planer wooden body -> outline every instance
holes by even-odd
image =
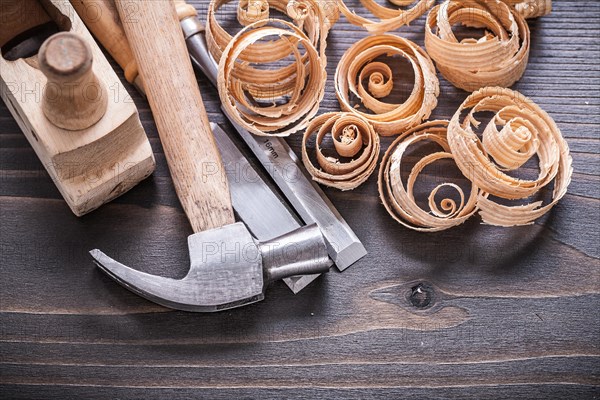
[[[0,95],[71,209],[79,217],[126,192],[153,172],[155,163],[151,147],[141,124],[136,107],[124,87],[83,23],[69,2],[57,0],[1,0],[0,17],[3,26],[0,38],[3,53],[0,59]],[[75,34],[59,34],[52,47],[53,36],[47,40],[38,53],[12,60],[7,56],[9,47],[19,40],[47,29],[49,25],[55,24],[59,31]],[[61,59],[61,51],[69,51],[69,46],[74,49],[75,59],[81,53],[87,56],[70,63]],[[67,69],[81,61],[81,72],[74,73]]]

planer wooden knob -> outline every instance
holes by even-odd
[[[90,127],[99,121],[105,113],[107,108],[108,95],[105,87],[100,82],[94,73],[92,67],[92,53],[88,44],[76,34],[68,32],[60,32],[47,39],[41,47],[39,53],[39,67],[46,77],[47,81],[42,98],[42,109],[48,120],[58,127],[69,130],[82,130]]]

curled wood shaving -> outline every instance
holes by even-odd
[[[512,7],[515,11],[526,19],[530,18],[534,18],[546,15],[550,13],[552,8],[552,0],[501,0],[505,3]]]
[[[568,146],[552,118],[533,102],[521,94],[506,88],[490,87],[472,93],[459,108],[450,122],[444,121],[427,122],[407,132],[395,140],[383,157],[379,177],[379,193],[384,206],[394,219],[405,226],[418,231],[438,231],[460,224],[476,212],[480,214],[484,223],[500,226],[513,226],[529,224],[549,211],[566,193],[572,174],[572,162]],[[418,175],[427,165],[444,158],[453,159],[464,176],[471,181],[471,191],[468,199],[459,186],[452,183],[443,183],[435,187],[428,198],[430,211],[426,211],[418,206],[414,197],[413,188]],[[426,155],[414,165],[408,177],[406,185],[402,182],[403,157],[408,147],[422,141],[435,142],[443,150]],[[537,178],[532,180],[516,178],[507,174],[518,169],[534,156],[538,158],[539,172]],[[452,187],[459,194],[460,202],[447,198],[440,201],[441,209],[436,205],[435,196],[443,186]],[[480,138],[472,128],[480,125],[475,114],[480,112],[495,113],[484,129]],[[547,205],[534,197],[543,189],[553,184],[552,199]],[[519,200],[521,204],[515,205],[500,204],[512,200]]]
[[[428,15],[425,27],[425,45],[429,54],[444,77],[455,86],[467,91],[473,91],[485,86],[496,86],[509,87],[522,77],[527,64],[530,45],[530,32],[527,24],[521,15],[512,11],[509,6],[499,0],[476,1],[468,0],[448,0],[432,9]],[[467,27],[483,28],[487,31],[482,38],[467,38],[459,41],[452,30],[452,25],[461,24]]]
[[[312,120],[305,131],[302,143],[302,157],[304,164],[314,180],[324,185],[344,190],[351,190],[363,183],[375,170],[378,158],[380,147],[379,137],[372,126],[367,120],[356,114],[340,112],[324,113]],[[350,161],[344,161],[332,156],[323,155],[322,143],[329,134],[335,151],[339,157],[350,158]],[[308,155],[307,142],[312,136],[315,136],[315,150],[317,162],[320,168],[314,166]]]
[[[435,2],[435,0],[419,0],[410,9],[390,9],[379,4],[374,0],[361,0],[361,2],[366,9],[379,19],[379,21],[374,21],[360,16],[356,14],[347,7],[343,0],[338,0],[339,8],[351,24],[363,27],[369,32],[373,34],[380,34],[400,28],[402,26],[407,25],[415,19],[424,14]],[[388,0],[394,5],[398,7],[405,7],[415,3],[415,0]]]
[[[352,45],[341,58],[335,73],[335,89],[342,109],[364,117],[373,125],[378,133],[384,136],[394,135],[417,125],[427,119],[437,104],[437,97],[439,93],[439,84],[433,63],[427,54],[413,42],[395,35],[386,34],[367,37]],[[380,56],[394,56],[396,55],[403,57],[409,61],[414,71],[414,87],[409,97],[404,103],[398,104],[385,102],[379,99],[388,95],[393,87],[393,73],[391,68],[383,62],[373,60]],[[358,110],[352,103],[351,96],[355,96],[371,113]],[[362,85],[365,79],[368,79],[367,89]]]
[[[212,0],[209,6],[206,29],[207,44],[212,56],[220,61],[218,79],[219,94],[224,107],[236,122],[254,134],[261,135],[287,136],[304,128],[308,122],[316,113],[323,97],[326,78],[325,66],[327,61],[325,51],[328,32],[339,16],[325,7],[319,0],[254,0],[240,1],[238,9],[238,18],[245,28],[233,37],[218,24],[215,15],[219,8],[231,0]],[[293,18],[294,24],[281,20],[267,18],[270,7]]]
[[[498,203],[486,196],[479,196],[478,205],[483,221],[488,224],[504,226],[524,225],[531,223],[551,209],[564,195],[570,182],[572,173],[572,161],[567,144],[553,119],[530,99],[517,92],[505,88],[491,87],[482,89],[470,95],[457,110],[448,127],[448,142],[458,166],[464,175],[485,192],[502,199],[528,199],[553,182],[554,186],[551,202],[544,206],[542,201],[533,201],[525,205],[509,206]],[[507,172],[516,170],[535,154],[539,160],[539,174],[535,180],[521,179],[510,176]],[[496,113],[484,129],[482,141],[472,129],[480,125],[474,113],[486,111]],[[466,117],[460,117],[468,110]]]
[[[292,24],[281,20],[269,20],[266,26],[262,20],[249,25],[237,34],[226,47],[220,60],[218,71],[218,88],[221,101],[225,110],[234,121],[256,135],[267,136],[287,136],[304,128],[317,112],[324,93],[326,74],[324,62],[307,36],[298,28]],[[241,60],[243,52],[260,40],[278,36],[287,46],[266,54],[254,54],[255,64],[265,64],[271,62],[285,62],[289,55],[293,57],[294,63],[274,70],[266,70],[253,67],[249,73],[247,61]],[[283,103],[278,102],[286,96]]]
[[[406,132],[395,140],[385,153],[381,164],[378,183],[379,195],[388,213],[399,223],[411,229],[419,231],[430,232],[443,230],[463,223],[477,211],[477,202],[479,191],[475,184],[471,185],[470,193],[467,198],[460,186],[453,183],[443,183],[436,186],[428,196],[429,211],[422,209],[416,202],[414,195],[414,185],[421,171],[427,166],[437,161],[445,159],[455,159],[450,150],[446,135],[448,121],[439,120],[424,123]],[[405,152],[410,146],[422,142],[432,142],[437,144],[441,150],[427,155],[414,165],[404,185],[401,174]],[[443,187],[449,187],[458,193],[460,200],[459,205],[451,198],[442,199],[438,207],[435,197]]]

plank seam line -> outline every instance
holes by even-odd
[[[264,364],[208,364],[204,365],[164,364],[153,364],[149,365],[137,364],[112,364],[90,363],[83,364],[77,363],[28,362],[0,362],[0,365],[31,366],[79,367],[93,368],[97,367],[120,368],[171,368],[178,369],[187,368],[192,369],[215,368],[247,368],[251,369],[277,367],[281,368],[308,367],[347,366],[364,366],[377,365],[381,366],[390,365],[417,365],[440,366],[471,365],[514,363],[529,361],[557,359],[555,360],[580,358],[593,359],[600,358],[600,353],[598,354],[558,354],[544,355],[532,357],[519,357],[507,359],[494,359],[478,361],[465,360],[457,362],[453,361],[443,362],[431,362],[385,361],[361,362],[357,361],[306,363]]]

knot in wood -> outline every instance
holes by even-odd
[[[422,309],[428,308],[432,306],[435,302],[434,289],[431,285],[425,282],[421,282],[411,288],[411,291],[409,297],[409,301],[414,307]]]

